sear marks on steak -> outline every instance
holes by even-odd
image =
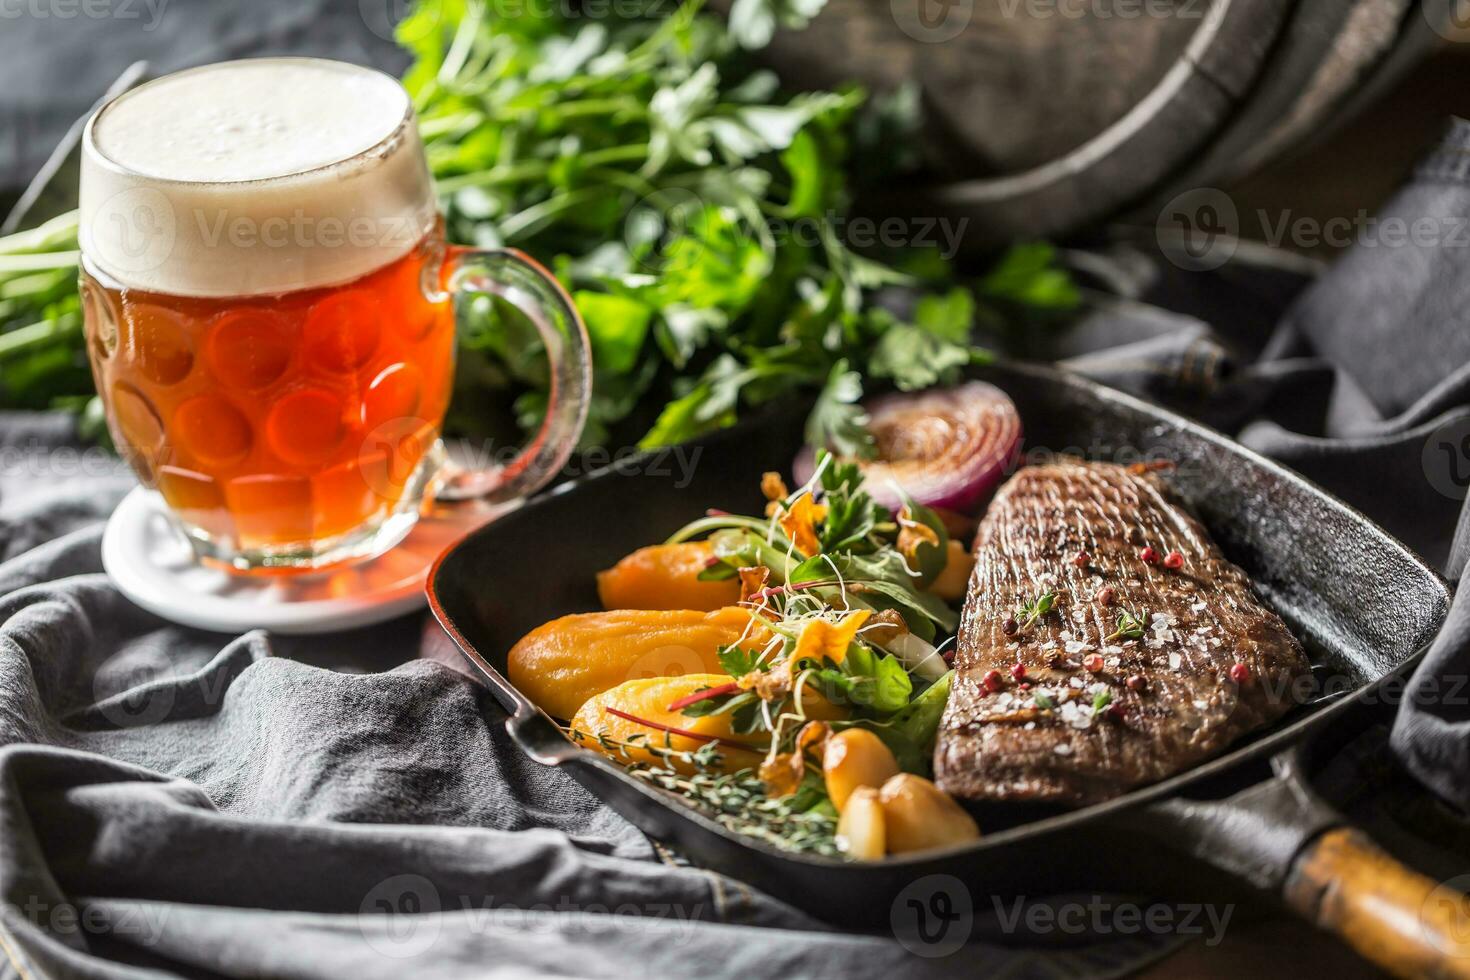
[[[1225,559],[1199,522],[1184,512],[1157,478],[1118,465],[1065,460],[1023,468],[999,491],[978,529],[973,572],[957,642],[954,683],[935,746],[935,779],[948,793],[970,800],[1047,802],[1074,805],[1096,802],[1174,774],[1216,754],[1239,736],[1273,721],[1293,705],[1292,690],[1310,668],[1304,650],[1282,621],[1256,598],[1244,573]],[[1055,592],[1056,607],[1028,625],[1022,608],[1046,592]],[[1141,638],[1115,637],[1125,610],[1142,621]],[[1183,554],[1182,567],[1167,568],[1165,559],[1173,550]],[[1139,554],[1148,546],[1158,553],[1152,565]]]

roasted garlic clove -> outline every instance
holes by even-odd
[[[900,853],[947,846],[980,838],[980,831],[974,820],[955,800],[929,780],[913,774],[901,773],[888,779],[877,793],[884,812],[888,853]]]
[[[876,735],[866,729],[852,728],[833,735],[827,740],[823,754],[823,767],[827,792],[835,808],[841,813],[854,791],[862,787],[877,789],[900,771],[894,755]]]
[[[851,857],[858,860],[878,860],[885,856],[886,838],[884,809],[878,798],[877,791],[870,787],[857,787],[850,796],[840,818],[836,835],[837,846]]]

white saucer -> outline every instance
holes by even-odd
[[[168,519],[164,502],[155,492],[139,487],[127,495],[112,514],[104,533],[101,550],[104,569],[121,592],[138,605],[172,622],[207,630],[235,633],[261,628],[284,634],[322,633],[370,625],[413,611],[425,604],[424,583],[429,568],[442,551],[467,532],[514,508],[516,504],[493,506],[477,501],[437,506],[432,513],[422,517],[402,542],[376,559],[322,572],[281,575],[238,575],[200,564],[186,538]]]

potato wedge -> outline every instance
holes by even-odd
[[[703,688],[719,687],[732,681],[728,675],[699,673],[677,677],[630,680],[595,696],[583,704],[572,719],[573,738],[581,744],[602,752],[622,763],[638,762],[670,765],[682,772],[691,772],[694,767],[674,759],[665,760],[642,746],[667,747],[679,752],[693,752],[711,740],[719,740],[726,771],[757,767],[764,755],[760,744],[769,738],[768,734],[738,735],[732,731],[730,714],[689,717],[669,706]],[[631,736],[644,736],[632,745],[627,744]],[[599,735],[618,745],[600,742]]]
[[[597,573],[597,586],[601,601],[605,609],[676,610],[683,609],[710,611],[738,603],[740,596],[739,580],[734,578],[718,581],[701,581],[698,577],[714,554],[713,544],[707,540],[643,547],[625,557],[610,569]]]
[[[697,610],[622,610],[570,615],[551,621],[527,634],[511,650],[508,659],[509,681],[545,711],[558,718],[570,718],[589,698],[629,680],[719,672],[718,648],[741,641],[741,645],[756,651],[770,638],[767,629],[746,610],[735,606],[708,612]]]

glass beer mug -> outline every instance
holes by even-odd
[[[536,490],[564,464],[585,422],[591,366],[585,329],[565,292],[542,267],[513,250],[477,251],[446,245],[410,98],[398,82],[376,71],[315,58],[233,61],[163,77],[123,95],[98,110],[85,129],[81,183],[82,294],[91,365],[115,443],[145,485],[156,489],[199,556],[238,570],[318,568],[382,553],[406,535],[429,496],[511,500]],[[468,471],[446,465],[438,436],[452,390],[458,300],[485,293],[501,296],[535,324],[551,363],[551,392],[544,424],[517,458],[496,471]]]

